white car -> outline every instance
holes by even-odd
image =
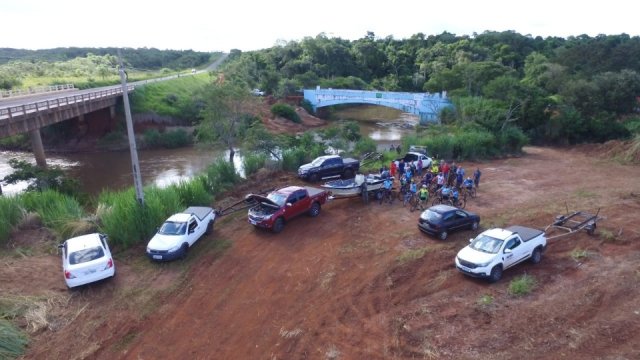
[[[256,88],[251,91],[252,95],[257,96],[264,96],[265,94],[265,92],[261,90]]]
[[[115,265],[107,243],[107,236],[103,234],[93,233],[68,239],[58,247],[62,250],[62,258],[64,278],[68,287],[72,288],[115,276]]]

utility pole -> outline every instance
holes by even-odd
[[[136,197],[140,205],[144,205],[144,196],[139,164],[138,156],[130,109],[129,99],[124,67],[121,55],[120,49],[118,49],[119,66],[119,70],[122,88],[122,93],[124,104],[127,129],[131,158]]]

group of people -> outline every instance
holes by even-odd
[[[465,177],[466,172],[462,166],[453,162],[449,163],[443,160],[433,160],[429,168],[423,169],[421,160],[405,163],[403,159],[392,161],[389,167],[383,166],[380,170],[381,176],[387,180],[384,184],[385,190],[390,191],[393,185],[393,181],[396,177],[400,180],[401,190],[405,195],[405,204],[415,193],[420,201],[421,207],[424,208],[429,197],[429,188],[433,183],[436,193],[444,198],[451,198],[457,203],[460,195],[460,191],[463,187],[470,191],[473,187],[479,188],[481,172],[478,167],[473,173],[473,178],[470,176]],[[422,173],[424,169],[424,176]]]

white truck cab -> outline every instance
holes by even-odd
[[[546,246],[546,238],[543,231],[516,225],[505,229],[495,228],[484,231],[475,238],[470,240],[470,244],[458,252],[455,260],[456,268],[463,273],[470,276],[485,278],[492,282],[496,282],[501,279],[503,271],[528,259],[535,263],[539,263]]]
[[[198,239],[212,230],[216,215],[212,208],[208,207],[189,207],[185,211],[171,215],[162,225],[147,245],[147,255],[151,260],[164,261],[171,260],[185,256],[188,250]]]

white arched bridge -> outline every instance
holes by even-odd
[[[395,108],[405,112],[415,114],[420,117],[420,123],[424,125],[428,123],[439,123],[439,112],[444,108],[453,106],[447,97],[446,92],[433,94],[426,93],[393,92],[337,89],[320,89],[319,87],[315,89],[304,89],[304,99],[310,102],[314,110],[321,107],[351,103],[360,103],[377,105]]]

